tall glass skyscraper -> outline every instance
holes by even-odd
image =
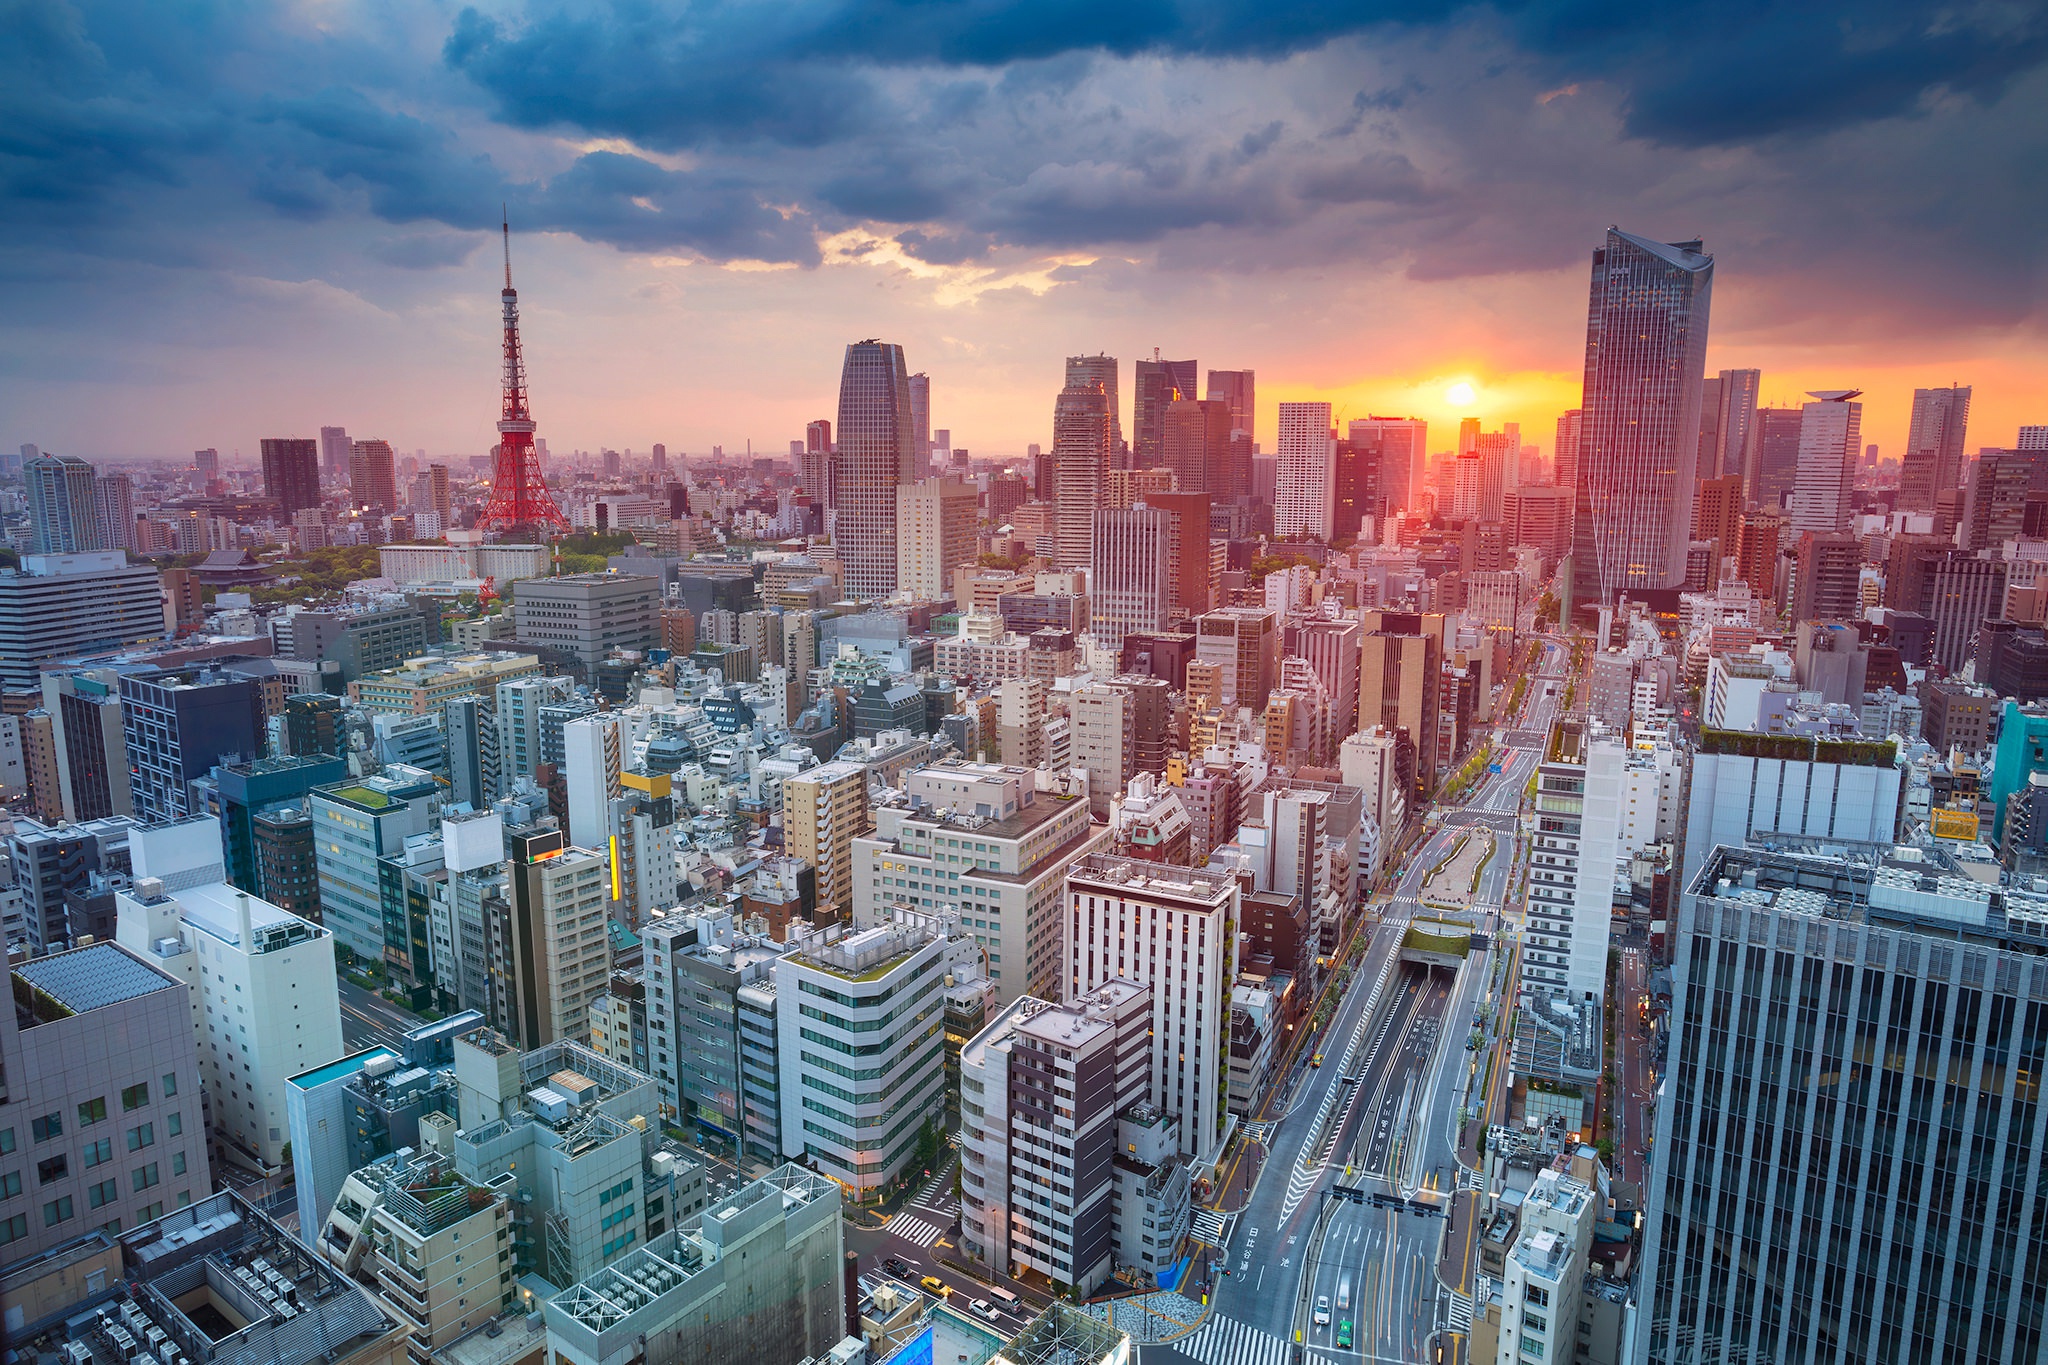
[[[846,595],[855,600],[871,600],[889,596],[897,588],[896,489],[912,481],[914,432],[909,379],[901,346],[870,339],[847,345],[843,367],[838,412],[834,538],[843,568]]]
[[[44,453],[23,463],[23,471],[30,517],[31,552],[38,554],[61,554],[92,551],[101,548],[97,529],[95,467],[81,458]]]
[[[1698,240],[1667,245],[1610,227],[1605,245],[1593,254],[1576,490],[1573,599],[1578,602],[1610,601],[1622,591],[1670,590],[1684,585],[1693,498],[1713,262]]]
[[[1707,1362],[2008,1362],[2041,1360],[2047,1311],[2048,1127],[2040,1113],[2048,1049],[2048,900],[2029,879],[1976,880],[1943,850],[1774,834],[1762,845],[1715,848],[1689,877],[1678,916],[1666,1078],[1660,1093],[1644,1241],[1637,1365],[1703,1365]]]

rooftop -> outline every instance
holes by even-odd
[[[178,981],[111,943],[98,943],[24,962],[13,969],[14,979],[32,989],[39,1002],[31,1007],[39,1022],[108,1007],[178,986]],[[44,1010],[41,1001],[53,1002],[57,1009]],[[17,986],[17,1001],[21,998],[22,985]]]

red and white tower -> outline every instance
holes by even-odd
[[[517,295],[512,283],[509,261],[509,219],[504,223],[505,283],[503,294],[503,403],[498,429],[502,437],[496,449],[491,498],[478,523],[484,529],[540,534],[550,531],[566,533],[572,528],[546,485],[539,464],[534,438],[535,425],[530,414],[518,327]]]

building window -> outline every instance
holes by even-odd
[[[140,1083],[125,1088],[122,1092],[122,1103],[124,1112],[130,1112],[149,1104],[149,1090],[146,1083]]]
[[[118,1186],[115,1180],[109,1179],[88,1187],[88,1207],[96,1209],[114,1201],[118,1196]]]
[[[112,1159],[112,1151],[111,1138],[86,1143],[83,1149],[83,1165],[87,1168],[94,1167]]]
[[[45,1227],[52,1227],[70,1219],[74,1213],[72,1197],[67,1195],[46,1203],[43,1210]]]
[[[61,1154],[41,1161],[37,1165],[39,1184],[47,1184],[65,1177],[68,1173],[68,1158]]]
[[[39,1143],[59,1136],[63,1133],[61,1114],[52,1113],[32,1120],[32,1134],[34,1141]]]
[[[153,1144],[154,1140],[153,1123],[144,1123],[129,1130],[127,1136],[127,1150],[132,1152]]]
[[[17,1171],[0,1173],[0,1199],[16,1197],[21,1193],[22,1187],[21,1174]]]
[[[169,1136],[178,1136],[182,1134],[182,1113],[174,1112],[168,1115],[167,1124],[167,1131]]]
[[[83,1127],[104,1120],[107,1114],[106,1102],[103,1096],[77,1105],[79,1125]]]
[[[159,1180],[159,1171],[156,1163],[150,1163],[136,1169],[132,1174],[133,1191],[139,1192],[155,1185]]]

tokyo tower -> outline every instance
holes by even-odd
[[[491,498],[478,523],[480,528],[534,535],[552,531],[566,534],[572,528],[547,487],[539,466],[534,437],[535,424],[530,415],[518,324],[517,295],[512,283],[509,259],[509,218],[504,222],[505,282],[503,293],[503,395],[501,420],[497,423],[501,438],[495,452]]]

